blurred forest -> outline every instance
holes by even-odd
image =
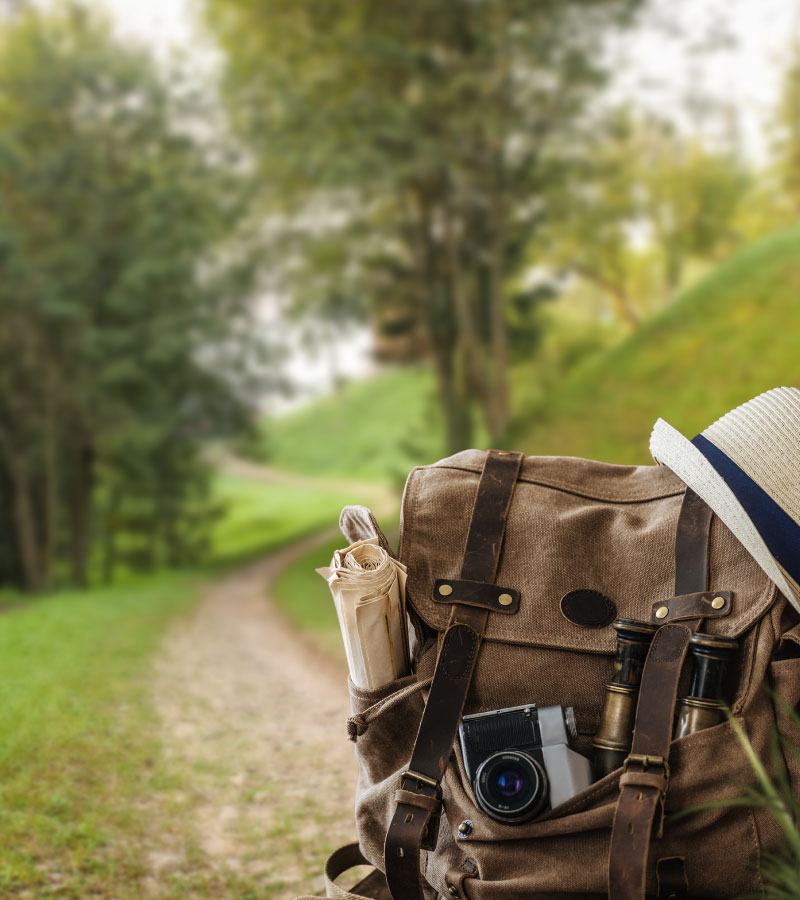
[[[768,112],[770,159],[758,164],[740,150],[735,97],[705,105],[697,115],[719,127],[694,131],[613,96],[614,42],[644,18],[664,14],[663,4],[644,0],[431,2],[404,4],[206,0],[207,24],[222,53],[219,89],[193,83],[187,72],[159,64],[144,50],[120,39],[98,12],[72,3],[44,9],[13,6],[0,23],[0,258],[1,262],[0,487],[0,582],[38,590],[67,580],[78,585],[122,571],[192,562],[208,552],[209,531],[222,510],[211,488],[208,442],[230,437],[251,444],[260,427],[256,401],[267,384],[281,384],[279,335],[257,325],[254,300],[267,289],[278,293],[285,315],[332,330],[349,321],[369,321],[378,359],[422,365],[434,378],[428,415],[438,453],[477,443],[504,444],[533,411],[530,396],[555,384],[576,364],[641,327],[738,246],[794,223],[800,213],[800,45],[789,46],[782,93]],[[266,426],[266,444],[281,440],[282,423]]]
[[[104,21],[78,6],[50,14],[24,12],[4,23],[0,36],[0,344],[3,360],[0,377],[0,581],[37,589],[49,587],[62,577],[84,585],[92,571],[110,578],[119,563],[140,567],[184,563],[202,550],[204,520],[211,515],[206,468],[200,456],[201,441],[243,428],[248,357],[258,349],[250,335],[248,303],[255,270],[240,232],[248,192],[236,149],[204,114],[202,97],[167,81],[143,51],[120,44]]]

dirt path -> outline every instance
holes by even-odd
[[[153,837],[148,895],[158,897],[292,897],[296,892],[321,889],[321,867],[328,850],[352,839],[353,753],[345,734],[347,704],[345,667],[323,656],[294,632],[268,599],[269,585],[283,568],[332,534],[311,538],[232,573],[208,587],[198,607],[169,631],[156,662],[153,692],[163,728],[167,770],[154,803],[163,825]]]

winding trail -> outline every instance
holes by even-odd
[[[154,817],[162,823],[154,832],[146,894],[155,897],[290,897],[303,892],[323,893],[321,875],[324,859],[332,848],[353,839],[353,800],[355,772],[352,744],[346,739],[345,722],[348,712],[345,663],[326,654],[294,630],[269,599],[269,588],[283,568],[332,537],[332,531],[305,540],[234,571],[208,586],[198,606],[169,630],[155,662],[152,693],[161,724],[167,776],[158,780],[159,788],[151,803]]]

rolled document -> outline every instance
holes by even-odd
[[[409,672],[409,665],[405,616],[405,597],[406,567],[392,558],[379,544],[378,537],[355,542],[346,548],[335,552],[329,567],[320,568],[316,571],[327,581],[335,604],[352,681],[359,689],[374,690]]]

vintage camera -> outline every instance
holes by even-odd
[[[489,817],[507,824],[515,824],[527,821],[561,804],[589,785],[592,779],[589,761],[568,747],[569,739],[578,737],[573,707],[550,706],[540,708],[530,704],[465,716],[459,728],[459,736],[466,772],[472,786],[477,804]]]

